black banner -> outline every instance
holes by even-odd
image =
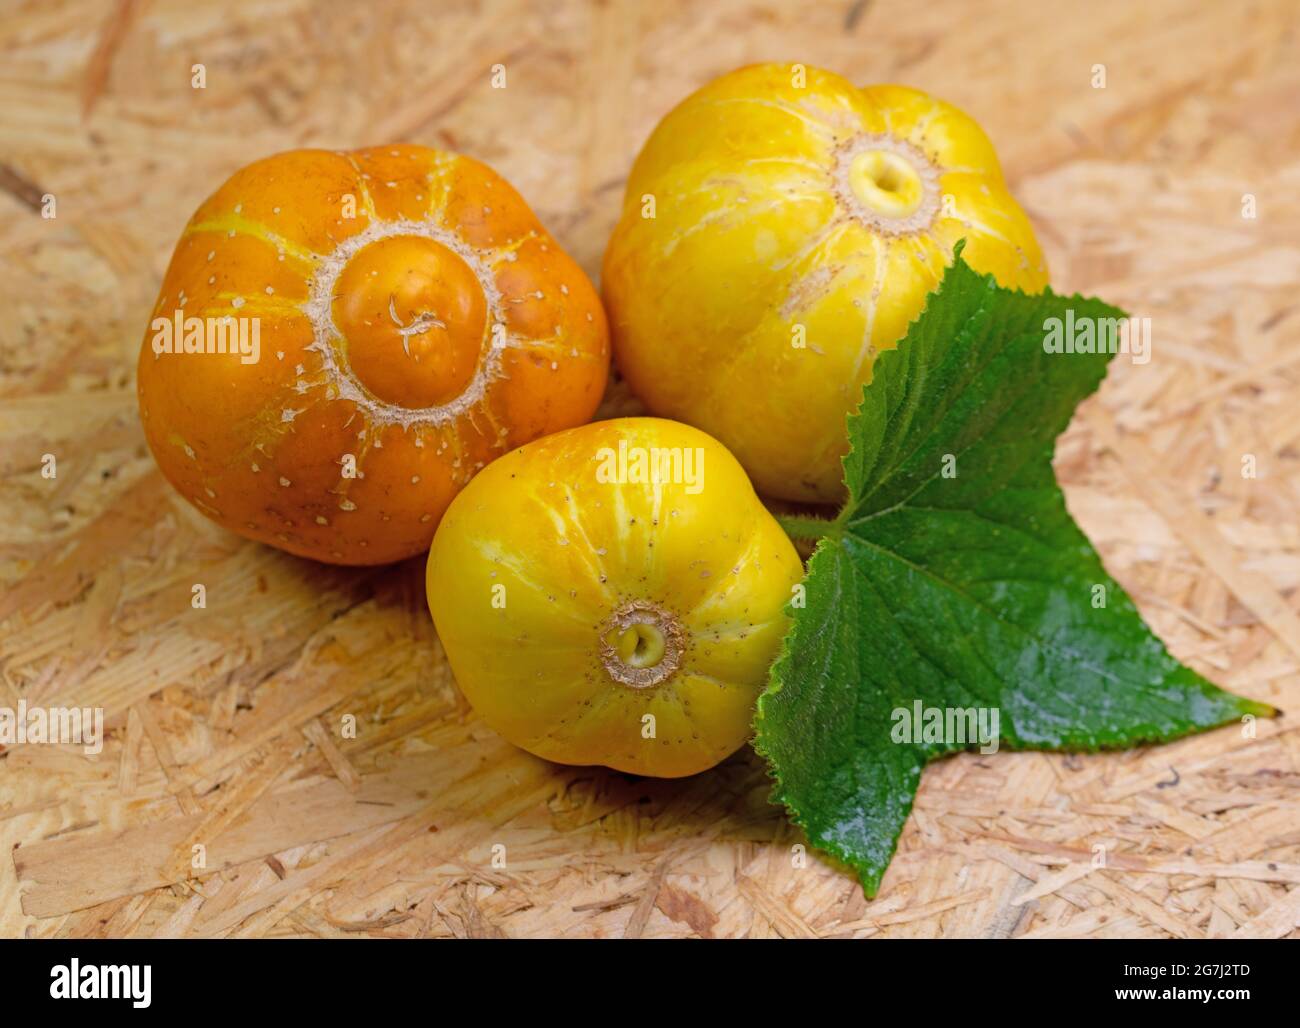
[[[1223,1015],[1291,1010],[1299,949],[1287,942],[1243,941],[1078,940],[1021,942],[993,940],[808,942],[524,941],[415,942],[278,940],[11,941],[0,944],[0,979],[7,1012],[63,1013],[92,1017],[108,1011],[131,1017],[285,1012],[331,1016],[380,1015],[426,1005],[431,1018],[468,1005],[482,1013],[560,1016],[571,1003],[585,1016],[663,1002],[671,1009],[772,1012],[769,1005],[776,992],[786,1004],[810,1003],[809,1017],[822,1002],[848,1006],[862,1019],[900,1011],[1032,1010],[1043,1016],[1067,1011],[1072,1015],[1101,1008],[1210,1008]]]

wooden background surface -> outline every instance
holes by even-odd
[[[15,746],[0,754],[0,934],[8,935],[1186,936],[1297,935],[1300,907],[1300,313],[1300,20],[1294,0],[1241,3],[838,2],[372,3],[4,0],[0,23],[0,703],[103,705],[112,732],[97,758],[68,747]],[[1093,757],[1032,754],[967,755],[930,767],[881,895],[868,903],[853,880],[815,859],[796,867],[798,836],[766,801],[765,771],[749,750],[696,779],[666,783],[546,764],[508,746],[475,719],[453,685],[424,606],[421,560],[374,571],[328,569],[243,541],[208,524],[164,484],[141,440],[132,376],[143,327],[175,238],[194,207],[236,167],[278,149],[409,141],[464,150],[511,179],[567,249],[595,276],[635,149],[670,105],[716,74],[757,59],[823,64],[861,82],[904,81],[958,103],[986,126],[1037,229],[1059,289],[1094,292],[1153,322],[1154,358],[1142,367],[1120,360],[1059,445],[1057,462],[1072,510],[1173,653],[1222,684],[1290,711],[1249,738],[1233,727],[1162,748]],[[205,841],[212,875],[189,883],[174,858]],[[342,715],[357,716],[357,739],[337,738]],[[207,610],[189,607],[194,582],[207,585]],[[42,454],[58,456],[58,479],[41,478]],[[508,88],[490,89],[492,64],[507,66]],[[615,385],[606,412],[635,409]],[[57,197],[55,220],[37,214],[44,193]],[[195,62],[207,66],[207,89],[189,86]],[[1256,457],[1259,478],[1242,478],[1244,455]],[[1258,217],[1241,217],[1245,193],[1256,196]]]

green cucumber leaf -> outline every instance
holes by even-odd
[[[789,609],[793,622],[758,704],[755,747],[770,763],[775,795],[813,844],[854,868],[869,897],[879,889],[927,762],[956,750],[994,747],[1088,751],[1169,740],[1251,715],[1271,716],[1273,708],[1226,693],[1170,656],[1070,517],[1051,465],[1054,444],[1079,402],[1098,388],[1112,352],[1046,352],[1046,319],[1123,319],[1125,313],[1097,299],[1006,290],[962,260],[960,243],[944,278],[897,349],[881,354],[858,411],[847,419],[851,449],[844,462],[848,499],[835,521],[789,518],[791,535],[821,538],[809,563],[803,605]]]

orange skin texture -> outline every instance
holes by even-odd
[[[579,266],[560,249],[516,191],[490,168],[470,158],[419,146],[396,145],[346,152],[307,149],[278,154],[240,169],[197,210],[175,248],[137,363],[139,402],[146,438],[164,475],[198,510],[234,532],[301,556],[336,564],[364,565],[392,562],[425,551],[447,506],[478,469],[524,442],[589,421],[603,395],[609,364],[608,328],[597,292]],[[172,320],[179,308],[186,318],[257,318],[260,354],[254,363],[232,353],[159,352],[160,319]]]
[[[964,260],[1008,287],[1038,292],[1048,283],[1048,271],[1028,220],[1007,189],[995,152],[977,123],[955,107],[912,88],[890,85],[859,87],[837,75],[808,66],[800,85],[794,65],[765,64],[741,68],[706,85],[665,116],[643,148],[630,173],[622,216],[605,254],[602,279],[618,368],[651,413],[695,425],[721,441],[740,460],[760,494],[794,501],[832,503],[843,498],[841,458],[847,450],[846,415],[858,407],[879,353],[896,346],[939,282],[959,240],[965,240]]]

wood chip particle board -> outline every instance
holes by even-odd
[[[1045,247],[1057,289],[1093,292],[1153,322],[1153,359],[1143,366],[1120,359],[1059,444],[1057,464],[1072,512],[1174,653],[1225,685],[1294,713],[1300,709],[1300,312],[1300,139],[1293,130],[1300,13],[1289,0],[1262,0],[1249,10],[1168,0],[1098,0],[1063,25],[1051,6],[1032,2],[761,5],[738,0],[464,5],[232,3],[229,17],[183,3],[43,1],[10,5],[0,31],[0,470],[0,700],[103,705],[110,729],[103,752],[16,746],[0,756],[0,935],[432,937],[515,936],[1300,936],[1300,716],[1115,755],[963,755],[928,771],[880,895],[868,903],[852,880],[811,855],[766,798],[764,767],[747,751],[693,781],[659,782],[546,764],[508,746],[476,720],[456,690],[424,609],[420,561],[374,570],[325,569],[228,536],[188,509],[155,472],[136,421],[132,369],[147,313],[177,233],[199,201],[241,163],[284,148],[408,141],[463,150],[489,162],[516,184],[566,248],[595,276],[632,156],[659,116],[706,79],[744,62],[800,58],[867,82],[906,81],[958,103],[985,125]],[[615,381],[604,412],[636,413],[636,401]],[[188,607],[194,581],[213,599],[206,612]],[[505,64],[508,88],[491,90],[488,68]],[[189,88],[192,63],[205,63],[207,89]],[[58,456],[59,478],[40,477],[42,454]],[[1091,88],[1092,64],[1107,64],[1107,88]],[[1259,216],[1242,219],[1243,194],[1254,196]],[[57,218],[39,217],[46,195],[57,198]]]

